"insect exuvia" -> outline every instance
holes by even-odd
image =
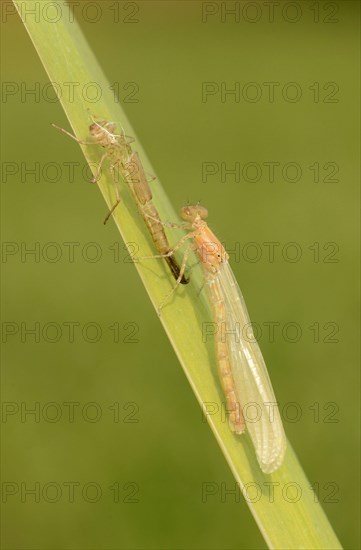
[[[182,266],[184,268],[187,252],[191,247],[196,253],[202,266],[216,330],[215,335],[215,348],[220,380],[226,399],[230,428],[237,434],[241,434],[247,428],[254,446],[259,464],[264,473],[272,473],[282,464],[286,448],[286,438],[272,386],[261,351],[253,335],[249,330],[246,339],[242,331],[243,327],[250,327],[250,320],[243,297],[228,261],[228,255],[225,249],[208,226],[205,219],[208,215],[207,209],[199,205],[189,205],[182,208],[181,217],[186,223],[181,225],[190,230],[174,247],[173,251],[180,247],[188,238],[194,241],[187,248]],[[256,410],[256,417],[250,418],[250,410]]]
[[[129,186],[138,208],[146,224],[156,248],[160,255],[164,256],[174,278],[182,284],[189,283],[183,272],[179,279],[180,268],[174,256],[167,253],[171,250],[164,229],[164,225],[161,221],[159,214],[152,200],[152,194],[142,165],[138,154],[132,151],[130,144],[135,140],[122,133],[117,135],[115,123],[102,119],[97,121],[93,119],[93,123],[89,127],[90,134],[94,141],[81,140],[66,130],[53,124],[51,125],[61,131],[79,143],[85,145],[99,145],[105,149],[97,167],[96,173],[91,181],[95,183],[99,179],[104,162],[108,160],[110,164],[109,168],[113,178],[116,197],[116,202],[109,211],[104,221],[106,223],[121,200],[115,176],[115,170],[118,169],[124,180]]]
[[[124,166],[126,172],[123,177],[130,187],[139,210],[145,222],[152,237],[154,243],[160,255],[164,256],[176,281],[180,275],[180,268],[173,255],[169,255],[171,249],[164,231],[164,225],[161,220],[158,212],[152,201],[152,195],[151,190],[147,181],[145,173],[137,152],[132,152],[127,163]],[[189,283],[182,272],[180,283],[184,284]]]

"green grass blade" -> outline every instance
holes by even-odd
[[[248,436],[235,437],[220,414],[208,416],[209,423],[236,479],[247,500],[251,511],[267,544],[272,548],[338,549],[340,545],[290,445],[287,451],[284,464],[279,470],[271,475],[265,475],[260,470]],[[88,107],[92,112],[92,103],[86,103],[81,92],[91,82],[96,82],[101,90],[101,99],[97,101],[95,113],[110,120],[119,121],[128,135],[136,136],[120,105],[116,103],[107,81],[76,23],[69,23],[68,5],[60,1],[47,6],[47,20],[27,16],[23,21],[51,81],[56,82],[66,89],[66,83],[76,82],[73,101],[68,100],[66,93],[62,94],[62,104],[74,132],[80,139],[87,139],[89,122]],[[202,334],[203,323],[210,321],[208,307],[203,298],[198,297],[197,290],[201,285],[200,273],[192,272],[192,284],[181,288],[171,302],[162,312],[161,320],[188,379],[200,403],[222,403],[221,389],[218,381],[212,341],[204,344]],[[152,243],[127,189],[123,186],[121,190],[123,201],[116,210],[114,218],[125,243],[137,243],[141,256],[150,256],[154,254]],[[153,303],[156,307],[173,286],[173,282],[163,261],[149,260],[135,264]],[[159,183],[153,186],[154,201],[163,220],[177,220],[176,215]],[[114,203],[113,182],[106,170],[97,183],[109,207]],[[98,147],[83,146],[83,152],[88,162],[94,166],[99,160],[101,153]],[[39,2],[32,0],[14,0],[21,17],[24,10],[35,10]],[[137,140],[134,147],[138,152],[147,171],[155,173]],[[176,230],[170,236],[170,241],[174,243],[181,234]],[[54,140],[67,139],[54,130]],[[56,21],[60,12],[63,17],[55,23],[49,21]]]

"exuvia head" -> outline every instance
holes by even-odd
[[[208,209],[198,204],[195,205],[189,205],[185,206],[181,209],[180,214],[182,219],[189,222],[193,222],[196,218],[198,216],[202,219],[206,219],[208,216]]]
[[[89,126],[89,130],[90,134],[96,137],[97,135],[102,134],[106,134],[112,137],[115,133],[116,129],[116,125],[115,123],[104,120],[101,120],[97,121],[93,121],[93,123]]]
[[[105,123],[105,121],[101,121],[101,123],[95,122],[92,123],[89,127],[89,132],[93,137],[97,137],[98,135],[103,133],[104,129],[103,127]]]

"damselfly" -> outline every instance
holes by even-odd
[[[229,257],[224,247],[208,226],[205,219],[208,215],[207,209],[199,205],[189,205],[182,208],[181,217],[186,222],[183,227],[190,230],[177,244],[170,253],[171,254],[189,239],[194,240],[186,250],[180,273],[184,270],[189,249],[194,249],[202,266],[215,326],[215,349],[220,379],[226,400],[230,427],[236,434],[241,434],[247,428],[254,446],[259,464],[263,472],[270,473],[277,469],[282,463],[286,448],[286,439],[278,407],[262,353],[252,331],[249,317],[243,297],[228,261]],[[247,334],[243,331],[247,327]]]

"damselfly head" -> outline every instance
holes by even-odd
[[[204,207],[198,204],[194,205],[190,205],[184,206],[181,210],[180,214],[182,219],[189,222],[193,222],[198,216],[202,219],[206,219],[208,216],[208,210]]]

